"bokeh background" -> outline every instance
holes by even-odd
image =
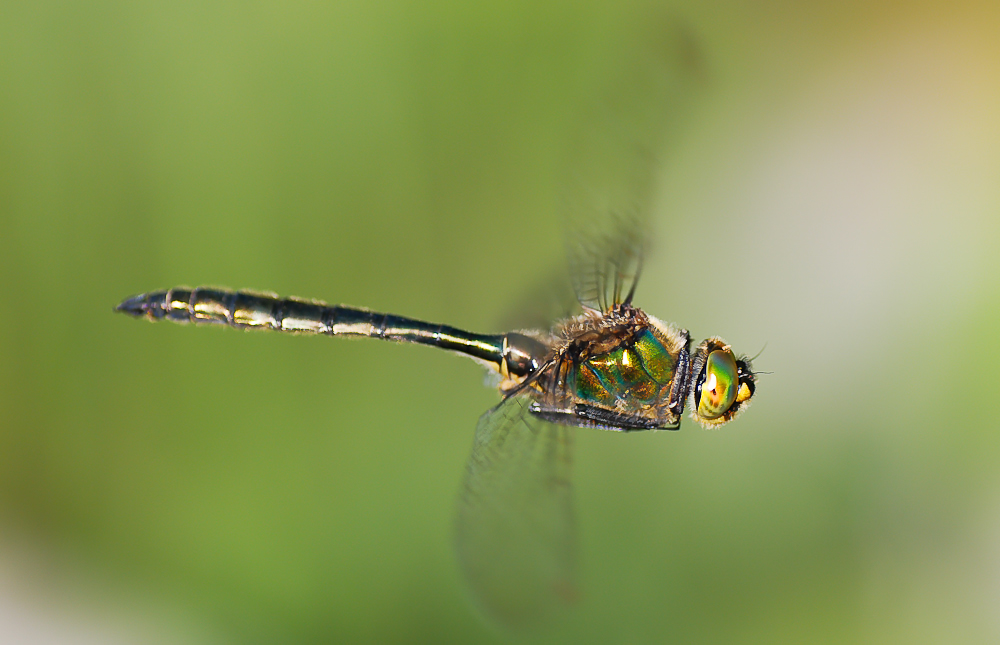
[[[568,153],[580,132],[599,127],[585,107],[612,93],[661,28],[677,67],[658,126],[649,255],[637,302],[655,315],[688,327],[696,338],[721,335],[765,369],[752,410],[723,430],[632,434],[576,431],[575,472],[583,586],[579,607],[530,639],[542,642],[815,643],[994,643],[1000,638],[1000,9],[996,2],[516,2],[491,5],[462,2],[41,2],[0,6],[0,543],[0,641],[18,643],[501,642],[468,602],[451,549],[453,506],[478,415],[497,401],[474,363],[426,348],[141,323],[111,313],[115,303],[132,293],[184,284],[254,288],[365,306],[481,331],[499,331],[512,308],[563,266],[565,176],[594,161]]]

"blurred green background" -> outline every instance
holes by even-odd
[[[478,415],[498,400],[472,362],[426,348],[139,323],[110,312],[125,295],[183,284],[253,288],[358,305],[482,331],[499,331],[512,306],[564,265],[561,201],[575,134],[592,126],[584,106],[615,90],[649,33],[683,34],[682,76],[668,102],[652,204],[652,248],[636,303],[702,338],[716,333],[756,359],[762,375],[755,404],[737,423],[716,432],[618,434],[576,431],[575,474],[584,594],[576,610],[536,638],[540,642],[817,643],[990,643],[1000,641],[1000,339],[1000,7],[997,3],[725,2],[374,3],[42,2],[0,5],[0,535],[0,640],[7,642],[495,642],[501,639],[470,608],[450,546],[453,506]]]

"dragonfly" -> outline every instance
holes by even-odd
[[[576,537],[570,478],[572,428],[584,428],[626,432],[679,429],[686,406],[695,424],[715,429],[738,417],[754,397],[757,379],[749,358],[735,354],[723,339],[711,336],[692,349],[690,332],[659,320],[633,304],[643,256],[639,233],[626,229],[578,254],[571,264],[579,312],[545,329],[482,334],[367,309],[242,290],[182,287],[144,293],[125,299],[116,307],[119,312],[147,319],[303,334],[364,337],[433,346],[467,356],[485,366],[499,383],[500,403],[480,416],[457,505],[454,542],[461,568],[482,611],[505,627],[535,624],[578,596],[576,573]]]

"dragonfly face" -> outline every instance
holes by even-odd
[[[735,356],[728,344],[718,337],[706,339],[696,350],[691,363],[692,393],[692,417],[705,428],[718,427],[736,418],[748,405],[755,392],[755,378],[749,358]]]

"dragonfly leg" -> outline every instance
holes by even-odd
[[[675,430],[679,428],[679,421],[665,426],[660,422],[646,418],[618,413],[614,411],[582,404],[577,404],[570,408],[549,407],[536,402],[529,407],[531,414],[540,419],[554,423],[584,427],[591,427],[624,432],[657,429],[668,429]]]

